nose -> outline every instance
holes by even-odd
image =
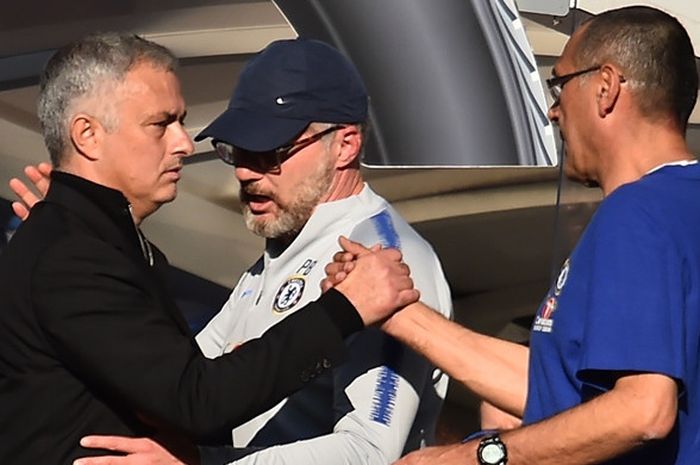
[[[557,124],[558,124],[559,116],[559,106],[558,102],[554,102],[550,107],[547,114],[548,118],[552,123]]]
[[[172,126],[172,130],[174,131],[174,146],[173,153],[182,157],[188,157],[194,154],[194,145],[191,137],[183,125],[179,122],[175,122]]]
[[[234,166],[234,172],[235,176],[240,183],[252,182],[260,179],[263,177],[263,173],[254,169],[250,165],[244,164]]]

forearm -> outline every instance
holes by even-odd
[[[673,427],[677,405],[675,382],[661,375],[646,374],[621,378],[614,389],[590,401],[541,422],[502,433],[501,438],[508,448],[508,465],[584,465],[601,463],[623,454],[650,441],[665,437]],[[477,440],[462,445],[465,464],[475,463]]]
[[[235,305],[230,299],[222,308],[206,325],[195,337],[197,344],[205,357],[212,359],[217,357],[232,349],[227,347],[228,342],[226,338],[227,332],[231,325],[232,318],[235,317]]]
[[[511,415],[510,414],[499,409],[488,402],[482,401],[480,405],[480,428],[483,430],[500,430],[500,431],[513,429],[522,426],[522,418]]]
[[[83,379],[100,386],[109,398],[117,399],[127,415],[136,411],[154,425],[167,424],[189,434],[194,439],[218,442],[230,437],[231,429],[273,405],[294,390],[304,386],[303,374],[320,363],[324,365],[339,363],[345,354],[343,329],[328,315],[343,305],[354,311],[338,294],[326,293],[324,303],[309,304],[312,308],[297,312],[269,331],[265,336],[232,353],[214,360],[205,359],[182,328],[167,314],[171,309],[157,306],[144,296],[154,294],[139,281],[139,271],[122,257],[101,243],[82,243],[77,262],[92,265],[62,269],[59,255],[66,248],[56,248],[56,252],[45,257],[33,280],[35,312],[48,340],[69,368]],[[314,337],[298,338],[299,333],[309,329]],[[86,289],[89,299],[73,289]]]
[[[421,353],[433,363],[476,394],[499,408],[519,417],[523,414],[527,390],[528,348],[520,345],[477,333],[447,319],[420,302],[409,306],[392,317],[383,327],[385,331]]]
[[[310,379],[303,374],[326,363],[327,369],[341,362],[345,354],[341,330],[325,316],[339,300],[327,300],[332,296],[326,295],[317,303],[310,303],[307,309],[298,312],[271,328],[260,338],[249,341],[233,352],[213,360],[205,361],[199,360],[199,371],[187,375],[179,385],[187,392],[181,412],[191,412],[192,419],[187,419],[187,423],[193,423],[194,431],[206,431],[212,422],[229,432],[233,428],[272,406],[290,393],[304,386]],[[311,329],[314,338],[298,338],[299,332]],[[205,398],[201,399],[202,386],[213,387]],[[266,370],[260,370],[260,366],[264,366]]]
[[[358,464],[369,465],[385,465],[391,462],[380,450],[363,438],[350,432],[335,432],[327,435],[283,445],[271,447],[249,455],[230,464],[238,465],[354,465]],[[215,465],[202,463],[202,465]]]

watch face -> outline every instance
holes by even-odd
[[[480,465],[506,465],[508,460],[507,455],[507,449],[505,444],[500,439],[498,435],[483,438],[480,442],[477,451],[477,459]]]
[[[484,463],[496,465],[499,464],[504,457],[504,452],[502,448],[499,444],[492,443],[490,444],[485,444],[481,451],[481,458]]]

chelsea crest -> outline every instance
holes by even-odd
[[[280,287],[274,299],[273,310],[279,313],[286,312],[297,304],[300,300],[303,294],[305,287],[305,279],[301,276],[292,276]]]

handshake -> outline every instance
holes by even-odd
[[[341,236],[338,241],[342,249],[334,255],[333,261],[325,267],[326,277],[321,284],[323,292],[333,288],[342,293],[353,305],[360,315],[365,326],[382,322],[398,310],[417,301],[420,297],[419,291],[415,289],[410,274],[410,269],[402,260],[402,253],[396,248],[383,248],[379,245],[368,248]]]

